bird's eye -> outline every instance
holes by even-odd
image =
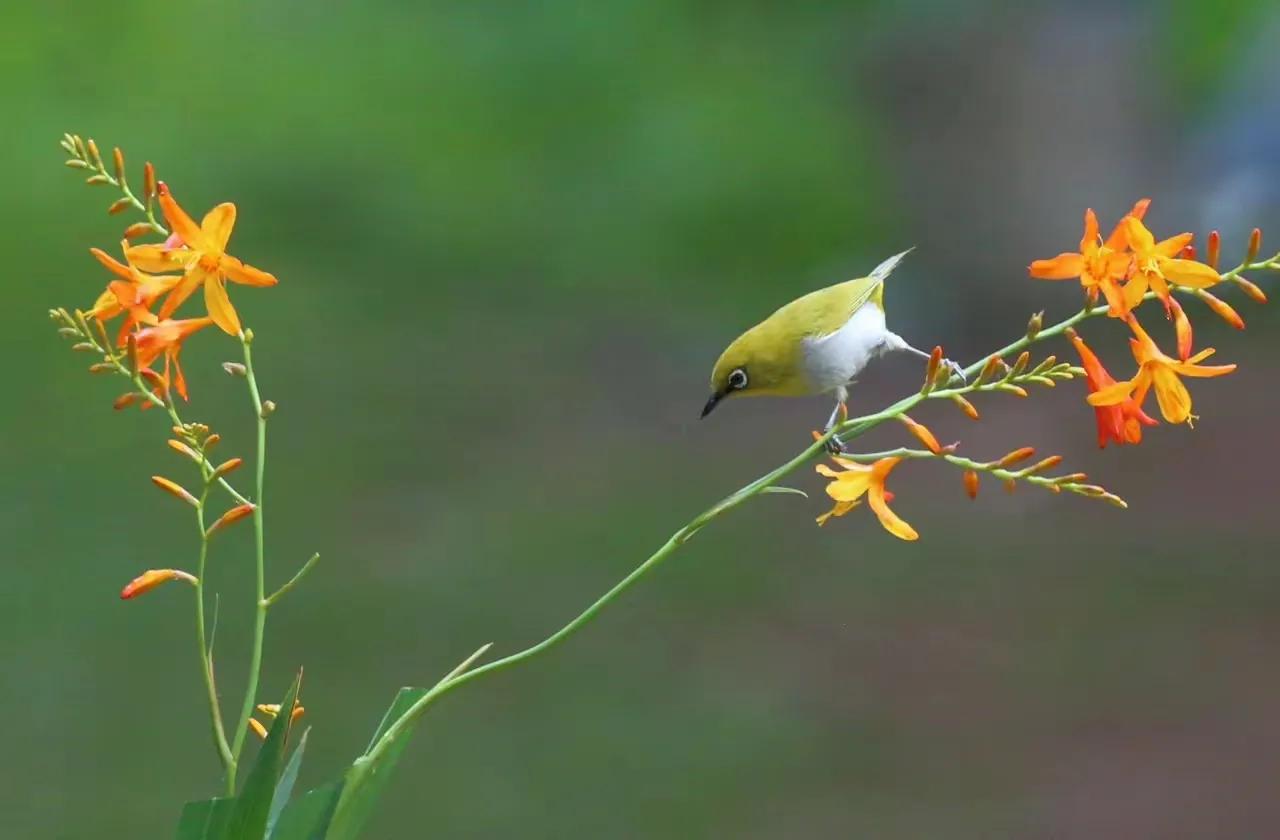
[[[740,390],[746,388],[748,380],[744,369],[735,369],[728,378],[728,385],[735,390]]]

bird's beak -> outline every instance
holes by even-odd
[[[700,417],[705,418],[727,394],[727,392],[721,391],[713,392],[702,410]]]

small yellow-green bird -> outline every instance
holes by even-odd
[[[872,359],[891,350],[905,350],[926,358],[930,357],[887,328],[883,297],[884,281],[910,250],[888,257],[867,276],[811,292],[787,304],[734,340],[715,363],[711,378],[711,394],[701,413],[704,418],[725,398],[732,395],[766,395],[791,396],[834,393],[837,403],[823,431],[830,430],[848,397],[848,387]],[[960,367],[947,360],[948,368],[961,377]]]

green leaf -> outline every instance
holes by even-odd
[[[228,822],[227,838],[237,840],[260,840],[266,836],[266,829],[278,780],[280,779],[286,744],[292,721],[292,711],[300,686],[301,674],[298,675],[284,699],[261,748],[238,796]]]
[[[771,485],[762,490],[763,493],[798,495],[807,499],[808,495],[804,491],[794,488],[778,485]]]
[[[388,781],[412,731],[412,726],[404,732],[404,736],[381,753],[376,762],[370,759],[370,753],[388,729],[410,709],[414,703],[427,693],[427,689],[405,687],[399,691],[376,731],[365,754],[356,760],[347,771],[344,787],[325,840],[356,840]]]
[[[306,746],[309,729],[304,732],[291,756],[277,785],[273,797],[265,833],[270,836],[281,813],[288,803],[297,779]]]
[[[234,804],[234,798],[215,798],[209,800],[189,802],[183,808],[175,835],[176,840],[221,840],[225,839],[228,820]]]
[[[326,840],[328,829],[342,792],[345,781],[341,779],[310,791],[286,806],[283,810],[270,836],[271,840]]]

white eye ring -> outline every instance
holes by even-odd
[[[728,378],[728,385],[735,390],[740,390],[746,388],[748,383],[748,379],[746,373],[743,369],[734,369]]]

